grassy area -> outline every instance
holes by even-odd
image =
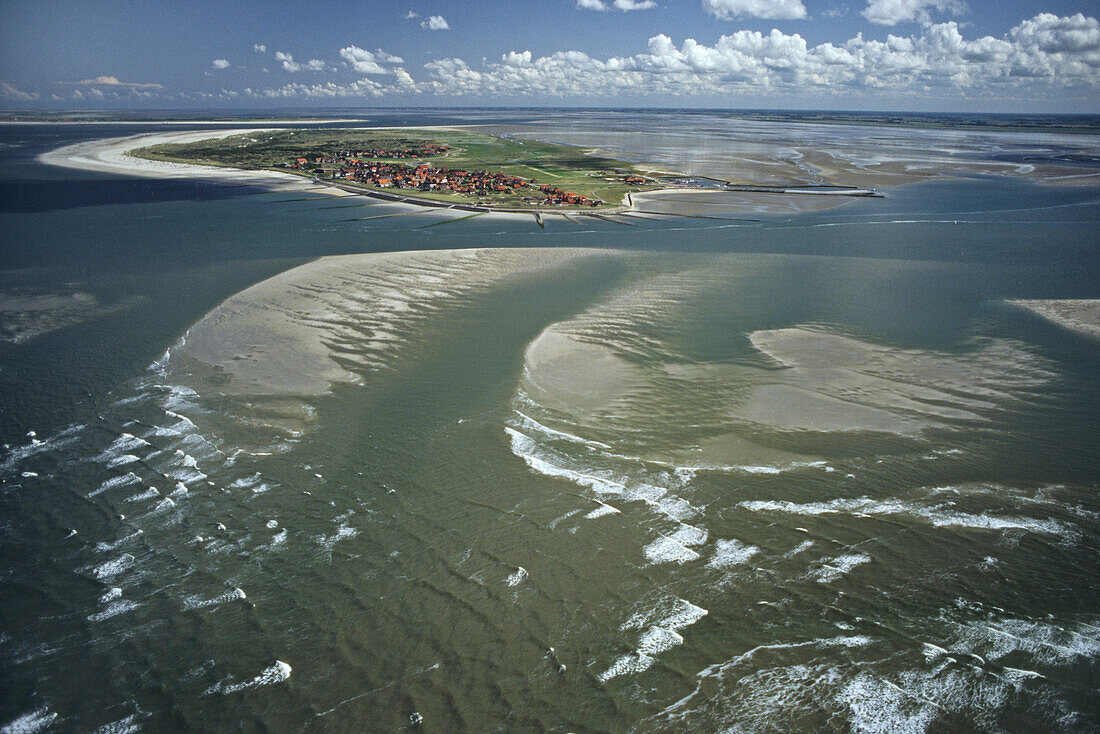
[[[412,164],[423,160],[430,161],[433,167],[498,172],[552,186],[615,206],[620,204],[627,193],[659,188],[657,184],[627,184],[621,179],[635,170],[626,162],[589,155],[577,147],[531,141],[518,141],[463,130],[388,130],[311,129],[307,130],[278,130],[237,135],[214,140],[153,146],[134,151],[134,155],[151,159],[253,169],[271,169],[303,157],[310,160],[346,150],[369,149],[398,149],[419,147],[426,143],[444,144],[451,149],[440,155],[416,160],[385,159],[386,162]],[[526,207],[531,205],[522,199],[533,194],[530,190],[519,190],[488,195],[406,191],[411,195],[443,201]]]

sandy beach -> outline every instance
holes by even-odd
[[[269,128],[235,129],[156,133],[94,140],[62,147],[39,156],[38,161],[45,164],[74,169],[162,179],[182,178],[218,184],[253,185],[274,190],[309,190],[343,196],[348,194],[333,187],[326,187],[294,175],[270,171],[255,171],[143,159],[129,154],[135,149],[157,145],[189,143],[201,140],[218,139],[235,135],[262,132]]]

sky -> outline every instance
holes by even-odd
[[[0,0],[0,109],[214,109],[443,106],[733,108],[1100,113],[1100,0],[373,0],[345,1],[176,0]]]

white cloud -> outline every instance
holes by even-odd
[[[882,25],[895,25],[901,22],[916,21],[926,25],[931,23],[931,10],[947,14],[951,13],[960,14],[966,12],[966,5],[960,0],[867,0],[867,6],[861,14],[871,22]]]
[[[444,17],[440,15],[431,16],[420,24],[422,28],[434,31],[443,30],[448,30],[450,27]]]
[[[703,7],[706,12],[720,19],[729,19],[745,17],[751,17],[767,19],[801,19],[807,17],[807,11],[801,0],[702,0]]]
[[[160,90],[164,88],[162,85],[154,83],[131,83],[123,82],[113,76],[100,76],[93,78],[85,79],[74,83],[70,83],[78,86],[91,87],[94,93],[96,87],[111,87],[120,88],[139,89]]]
[[[229,68],[231,64],[228,60],[224,59],[215,59],[212,63],[213,67],[217,69],[225,69]]]
[[[403,58],[389,54],[380,49],[373,52],[352,45],[339,50],[339,54],[358,74],[385,74],[390,72],[381,64],[398,64],[403,63]]]
[[[37,93],[25,92],[6,82],[0,82],[0,99],[16,101],[28,101],[38,99],[39,95]]]
[[[613,7],[618,10],[626,12],[629,11],[650,9],[657,6],[656,0],[614,0],[611,7],[603,0],[576,0],[576,5],[577,9],[597,11],[608,11]]]
[[[419,14],[411,10],[410,9],[404,17],[406,20],[410,19],[414,19],[418,17],[420,17]]]
[[[304,63],[295,62],[292,55],[284,52],[275,52],[275,57],[281,64],[284,70],[292,73],[302,71],[323,71],[325,68],[325,63],[319,59],[312,59]]]
[[[254,44],[253,48],[255,52],[263,53],[267,51],[266,45],[262,44]]]
[[[1018,24],[1006,37],[965,38],[954,21],[928,26],[920,34],[908,37],[888,35],[885,40],[865,39],[861,34],[841,44],[825,43],[813,46],[798,34],[786,34],[774,28],[769,34],[745,30],[722,36],[710,46],[689,38],[678,46],[665,34],[651,37],[644,52],[624,57],[595,58],[578,51],[563,51],[537,58],[528,51],[506,53],[498,61],[475,69],[456,57],[426,63],[429,79],[419,85],[425,91],[443,95],[578,97],[728,95],[786,94],[791,95],[889,91],[903,95],[1012,95],[1031,84],[1032,93],[1056,95],[1056,88],[1100,87],[1100,21],[1080,15],[1065,18],[1044,14]]]
[[[349,45],[339,55],[361,75],[386,74],[385,83],[365,77],[351,84],[289,84],[276,89],[247,91],[248,96],[277,98],[382,97],[387,95],[434,94],[442,97],[619,99],[720,98],[750,102],[764,95],[772,99],[833,96],[846,101],[859,94],[931,99],[996,97],[1064,100],[1067,90],[1093,97],[1100,86],[1100,20],[1079,14],[1069,17],[1041,14],[1020,23],[1003,37],[965,37],[956,21],[929,25],[910,36],[887,34],[884,39],[865,38],[862,33],[844,42],[813,45],[801,36],[774,29],[767,33],[744,30],[721,36],[711,46],[688,37],[678,44],[666,35],[655,35],[634,55],[597,57],[571,49],[537,57],[529,50],[507,52],[494,61],[471,65],[459,58],[440,58],[423,65],[424,79],[415,80],[398,58],[381,50],[369,51]]]

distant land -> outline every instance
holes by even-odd
[[[1100,134],[1100,114],[948,113],[944,112],[811,110],[624,108],[558,108],[484,107],[480,111],[552,113],[556,111],[581,112],[586,111],[693,115],[708,116],[719,114],[746,120],[830,124],[884,125],[977,130],[1024,131]],[[332,108],[323,110],[304,111],[300,109],[242,110],[55,111],[0,111],[0,123],[31,123],[40,122],[75,123],[155,122],[163,124],[205,122],[221,124],[267,122],[341,122],[367,119],[375,115],[407,113],[420,115],[432,110],[456,110],[464,108],[427,108],[414,110],[407,108]]]

